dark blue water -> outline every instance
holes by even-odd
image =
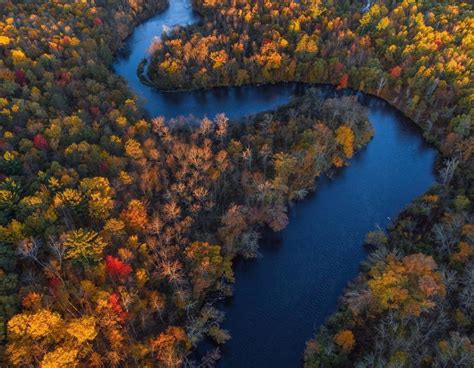
[[[179,115],[193,115],[200,118],[206,115],[211,118],[218,113],[225,112],[228,117],[233,118],[276,108],[288,102],[295,89],[295,85],[288,85],[282,88],[273,88],[276,86],[245,87],[239,88],[219,88],[208,91],[162,93],[141,83],[137,75],[137,69],[140,62],[149,55],[148,50],[154,39],[174,26],[191,24],[199,20],[198,16],[192,11],[190,0],[170,0],[170,7],[164,12],[139,25],[127,40],[126,45],[127,55],[118,57],[114,64],[114,68],[117,73],[126,79],[132,91],[139,97],[142,105],[152,117],[160,115],[169,118]]]
[[[369,118],[375,129],[375,138],[350,161],[350,166],[339,170],[333,179],[324,178],[318,181],[316,194],[290,208],[290,226],[261,245],[262,259],[236,263],[236,284],[233,298],[223,306],[227,316],[223,327],[230,331],[232,338],[222,349],[221,367],[296,367],[300,365],[305,343],[336,307],[337,299],[348,282],[356,276],[359,264],[366,256],[362,245],[365,234],[377,226],[385,227],[412,199],[426,191],[434,181],[433,167],[436,156],[436,151],[425,144],[418,129],[395,110],[379,99],[362,95],[369,110]],[[187,0],[171,0],[169,9],[138,27],[127,43],[131,52],[129,57],[119,57],[115,65],[116,71],[126,79],[133,91],[143,99],[143,105],[151,116],[173,117],[177,115],[212,116],[221,111],[234,118],[258,112],[270,110],[287,102],[299,86],[293,84],[222,89],[201,92],[161,93],[141,84],[136,75],[136,69],[152,40],[164,30],[163,25],[188,24],[197,20]]]
[[[436,154],[422,140],[412,123],[406,121],[392,109],[374,99],[370,99],[369,118],[375,129],[375,138],[351,160],[350,166],[339,171],[333,180],[325,178],[318,181],[316,194],[292,207],[289,226],[276,236],[278,241],[263,242],[262,247],[263,258],[237,264],[235,290],[232,300],[225,306],[226,320],[224,327],[230,330],[233,338],[223,349],[222,367],[298,367],[305,344],[312,334],[336,308],[337,300],[347,283],[357,275],[359,265],[366,255],[362,246],[365,234],[377,225],[384,227],[415,197],[425,192],[434,181],[433,164]]]

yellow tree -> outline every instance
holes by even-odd
[[[355,339],[353,334],[351,330],[342,330],[337,333],[334,337],[334,342],[346,353],[348,353],[352,351],[355,345]]]
[[[81,180],[80,185],[81,189],[87,197],[87,202],[89,215],[94,219],[105,220],[109,217],[114,205],[114,202],[112,198],[112,190],[108,179],[103,177],[94,177],[92,178],[85,178]]]
[[[444,296],[445,292],[445,288],[440,275],[436,270],[436,264],[432,257],[419,253],[404,257],[401,261],[392,256],[389,256],[386,263],[375,265],[370,271],[371,278],[368,282],[369,288],[375,298],[378,307],[382,310],[400,310],[403,315],[410,315],[419,316],[422,311],[432,307],[435,303],[434,298],[438,296]]]
[[[38,366],[44,368],[64,367],[77,365],[78,360],[85,357],[87,350],[83,348],[85,344],[95,339],[98,333],[96,319],[91,316],[86,316],[66,322],[58,313],[43,309],[39,309],[34,312],[29,311],[13,316],[8,323],[9,342],[7,346],[7,351],[11,363],[15,366]]]
[[[353,156],[353,152],[354,148],[353,149],[354,141],[354,134],[351,128],[345,125],[340,127],[339,127],[336,132],[336,140],[338,144],[342,145],[344,153],[347,158],[351,158]]]
[[[61,240],[66,250],[65,258],[74,260],[87,265],[90,262],[99,262],[102,258],[102,253],[107,244],[100,235],[94,231],[83,229],[76,229],[78,230],[73,230],[66,233],[61,236]]]

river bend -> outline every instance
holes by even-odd
[[[386,227],[411,200],[425,192],[435,180],[433,168],[437,152],[425,143],[418,128],[401,114],[380,99],[359,93],[360,99],[368,108],[370,121],[375,129],[375,138],[350,161],[350,166],[341,170],[331,179],[323,178],[318,181],[316,194],[293,206],[290,211],[290,224],[284,231],[270,236],[261,245],[262,258],[236,263],[236,279],[234,296],[222,306],[227,316],[223,327],[230,331],[232,338],[222,349],[223,357],[218,366],[223,367],[296,367],[300,365],[305,343],[313,333],[336,308],[337,300],[347,283],[357,275],[359,264],[367,256],[362,245],[365,234],[377,226]],[[292,96],[303,88],[296,84],[283,84],[271,86],[253,86],[234,88],[220,88],[206,91],[163,93],[141,83],[137,76],[137,66],[145,56],[153,39],[174,25],[186,25],[198,21],[198,17],[193,11],[189,0],[171,0],[167,10],[138,26],[126,42],[127,54],[118,56],[114,64],[115,71],[124,78],[150,116],[160,115],[169,118],[179,115],[212,116],[223,111],[232,119],[263,111],[271,110],[288,102]],[[326,94],[329,87],[320,87]]]

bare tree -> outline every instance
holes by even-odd
[[[58,260],[60,268],[62,268],[63,261],[66,253],[66,247],[64,246],[64,242],[59,239],[56,239],[52,237],[49,238],[48,245],[50,249],[50,250],[57,260]]]
[[[42,246],[42,241],[32,238],[28,238],[30,239],[25,239],[19,242],[17,249],[17,254],[24,258],[32,260],[40,265],[40,266],[45,267],[45,264],[40,261],[38,257],[39,250]]]
[[[432,231],[434,240],[437,246],[438,250],[441,255],[450,255],[454,249],[459,240],[459,236],[458,232],[459,228],[457,222],[453,220],[453,222],[434,225]]]
[[[468,315],[474,315],[474,262],[470,262],[466,267],[465,275],[462,280],[461,283],[463,287],[459,294],[459,301],[462,307]]]
[[[468,337],[459,335],[459,332],[452,332],[448,341],[448,346],[441,351],[439,348],[438,355],[438,359],[434,362],[433,366],[437,368],[453,367],[460,368],[466,368],[474,366],[474,356],[472,353],[471,349],[467,348],[471,345],[470,339]]]
[[[240,246],[240,253],[246,258],[255,258],[261,256],[258,250],[259,246],[259,240],[260,236],[258,232],[254,231],[245,232],[241,235]]]
[[[449,159],[444,161],[444,166],[440,171],[441,184],[445,185],[446,187],[450,183],[453,177],[455,171],[459,163],[458,159],[455,157]]]

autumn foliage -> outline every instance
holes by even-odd
[[[132,268],[127,264],[123,262],[119,259],[112,256],[106,256],[106,266],[107,274],[114,279],[124,281],[132,271]]]
[[[115,314],[120,322],[123,324],[126,320],[128,316],[128,314],[123,308],[121,304],[120,296],[116,293],[112,293],[108,298],[108,304],[110,308]]]
[[[48,148],[48,143],[45,137],[41,134],[37,134],[33,139],[33,142],[35,147],[40,150],[44,150]]]
[[[137,200],[133,200],[128,203],[127,209],[122,212],[121,216],[127,226],[128,226],[135,230],[144,230],[147,223],[147,212],[145,207],[141,201]]]
[[[347,158],[351,158],[353,156],[354,148],[354,134],[351,128],[347,126],[342,126],[337,129],[336,134],[336,140],[339,144],[343,146],[343,150],[345,155]]]
[[[394,66],[390,71],[390,75],[392,78],[396,78],[400,77],[402,70],[403,69],[399,66]]]
[[[405,315],[410,315],[419,316],[421,312],[435,305],[434,298],[438,296],[441,297],[445,295],[445,288],[442,282],[440,274],[436,272],[436,264],[431,257],[420,254],[415,254],[405,257],[399,261],[390,256],[386,265],[379,267],[377,264],[370,272],[371,278],[368,282],[369,288],[373,294],[378,304],[382,310],[395,309],[399,310]]]
[[[344,73],[341,77],[337,86],[339,89],[343,89],[348,87],[349,77],[350,76],[346,73]]]
[[[157,338],[153,340],[151,344],[156,360],[163,364],[164,366],[169,368],[181,366],[183,353],[190,348],[189,341],[183,329],[175,326],[171,326],[165,331],[160,334]]]
[[[349,353],[353,350],[355,343],[355,339],[353,334],[352,331],[348,330],[344,330],[339,332],[334,336],[334,341],[345,353]]]
[[[342,167],[373,134],[365,109],[352,97],[322,99],[310,91],[278,110],[246,118],[246,124],[231,121],[223,114],[203,119],[149,119],[142,115],[140,104],[110,66],[114,56],[133,26],[166,6],[166,1],[5,1],[0,4],[0,312],[0,366],[57,367],[179,366],[190,361],[189,350],[208,335],[221,344],[230,337],[219,327],[223,315],[208,303],[210,294],[219,298],[231,294],[233,278],[232,263],[236,256],[255,257],[258,252],[260,230],[267,226],[279,232],[288,224],[287,204],[300,199],[315,188],[315,181],[334,166]],[[192,2],[205,19],[198,26],[172,29],[153,49],[147,77],[160,89],[194,88],[294,81],[351,87],[383,97],[417,122],[445,157],[434,191],[414,201],[391,225],[390,233],[369,257],[360,276],[344,296],[340,309],[316,338],[305,364],[313,367],[361,364],[380,366],[456,366],[460,362],[472,363],[473,272],[472,176],[474,142],[472,136],[472,7],[469,2],[412,0],[372,2],[363,10],[360,1],[207,1]]]

